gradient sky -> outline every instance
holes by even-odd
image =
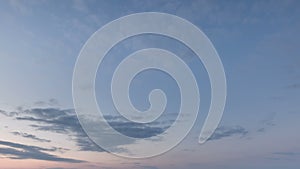
[[[241,169],[298,169],[300,165],[300,136],[297,131],[300,127],[300,33],[300,2],[296,0],[250,1],[160,1],[156,0],[100,1],[92,0],[84,1],[70,0],[60,1],[56,0],[30,1],[2,1],[0,3],[0,115],[0,169],[7,169],[56,169],[65,168],[92,169],[96,168],[115,169],[183,169]],[[140,126],[122,122],[114,111],[108,82],[114,69],[121,60],[129,54],[137,50],[150,47],[157,47],[170,50],[179,56],[190,66],[196,77],[201,95],[201,103],[200,114],[193,129],[183,142],[170,151],[157,157],[141,160],[135,160],[120,158],[105,152],[90,141],[82,129],[73,110],[72,93],[72,75],[77,56],[87,39],[97,30],[110,21],[129,14],[148,11],[170,13],[186,19],[200,28],[213,43],[224,65],[228,88],[227,102],[223,118],[219,127],[209,141],[203,145],[198,145],[198,137],[208,110],[210,101],[210,86],[208,76],[201,62],[188,48],[172,39],[155,35],[136,36],[125,40],[116,46],[106,57],[103,64],[99,69],[96,80],[96,92],[99,106],[103,107],[109,119],[115,127],[125,134],[144,137],[161,133],[166,126],[146,126],[142,132]],[[146,99],[153,88],[161,88],[166,92],[168,99],[166,114],[161,120],[172,122],[180,101],[178,87],[172,78],[161,72],[152,70],[139,74],[132,83],[130,95],[135,106],[144,111],[149,105]],[[171,123],[162,123],[168,126]]]

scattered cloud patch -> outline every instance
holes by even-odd
[[[257,132],[261,132],[262,133],[266,131],[266,129],[264,128],[259,128],[257,131]]]
[[[240,126],[228,127],[222,126],[218,128],[217,128],[212,136],[211,136],[209,140],[218,140],[229,137],[236,136],[244,137],[245,136],[250,132],[244,128]]]
[[[57,99],[52,98],[52,99],[47,100],[49,101],[37,101],[33,104],[36,106],[41,106],[39,107],[44,106],[59,106],[60,105]]]

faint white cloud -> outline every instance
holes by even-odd
[[[72,1],[73,3],[72,5],[73,9],[74,9],[80,12],[85,12],[85,13],[89,12],[89,9],[87,4],[86,1],[82,0],[74,0]]]
[[[32,10],[26,5],[27,4],[23,2],[25,1],[19,0],[10,0],[9,2],[11,7],[17,12],[21,12],[19,13],[27,15],[32,13]]]

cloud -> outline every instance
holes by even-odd
[[[4,115],[8,117],[12,117],[18,115],[18,113],[16,112],[9,112],[2,110],[0,110],[0,114]]]
[[[287,88],[292,89],[300,89],[300,84],[298,83],[297,83],[287,86]]]
[[[43,131],[47,131],[69,135],[72,140],[74,140],[81,151],[94,151],[103,152],[104,150],[102,149],[92,141],[91,141],[82,128],[77,118],[75,111],[72,109],[45,108],[34,108],[32,109],[22,110],[16,118],[17,120],[28,121],[33,122],[30,126],[38,130]],[[140,138],[145,138],[160,134],[166,129],[165,124],[160,123],[144,124],[140,124],[127,121],[118,117],[112,116],[106,116],[105,118],[111,126],[121,133],[131,137]],[[114,148],[118,149],[117,147],[121,145],[129,144],[133,144],[133,142],[118,142],[111,143]],[[127,151],[122,149],[117,151]]]
[[[88,13],[89,11],[89,9],[86,3],[86,1],[82,0],[73,0],[72,3],[73,1],[72,8],[79,12],[81,12]]]
[[[261,132],[261,133],[265,132],[268,128],[276,125],[275,122],[275,118],[277,114],[278,113],[272,112],[270,113],[268,113],[266,117],[262,120],[261,120],[259,125],[261,126],[258,130],[257,128],[257,132]]]
[[[266,129],[264,128],[260,128],[256,131],[258,132],[262,132],[262,133],[266,131]]]
[[[128,136],[136,138],[146,138],[157,135],[163,132],[166,128],[165,126],[162,126],[163,124],[152,123],[151,125],[146,125],[138,123],[130,122],[126,121],[122,121],[122,119],[118,119],[120,120],[111,121],[108,123],[118,131]]]
[[[292,152],[273,152],[275,153],[271,153],[275,155],[286,156],[295,156],[300,155],[300,153]]]
[[[75,163],[80,163],[85,161],[83,161],[69,158],[62,158],[55,155],[52,155],[45,152],[53,152],[57,150],[58,149],[54,148],[49,149],[35,146],[31,146],[22,144],[5,141],[1,141],[0,139],[0,145],[5,146],[7,147],[0,147],[0,154],[5,156],[6,158],[15,159],[32,159],[50,161],[62,162]]]
[[[43,139],[39,138],[36,136],[31,134],[18,132],[10,132],[15,135],[25,137],[23,138],[28,138],[41,142],[51,142],[51,140]]]
[[[245,136],[249,133],[249,131],[242,127],[241,126],[227,127],[222,126],[222,127],[217,128],[213,135],[211,136],[209,140],[218,140],[229,137],[236,136],[244,137]]]
[[[36,108],[32,109],[28,109],[24,110],[22,114],[25,116],[17,116],[16,119],[18,120],[22,120],[34,122],[34,124],[30,125],[32,127],[38,130],[43,131],[48,131],[56,133],[67,134],[70,136],[75,136],[73,139],[76,143],[79,148],[79,150],[86,151],[98,151],[102,152],[103,150],[91,141],[81,127],[78,120],[74,110],[69,109],[65,110],[61,110],[56,108]]]
[[[53,98],[51,99],[50,99],[47,101],[38,101],[34,103],[34,105],[42,107],[40,106],[59,106],[60,105],[58,101],[59,100],[57,100]]]
[[[141,166],[142,169],[160,169],[154,166]]]
[[[28,6],[27,7],[26,3],[23,2],[25,1],[16,0],[13,0],[9,1],[10,6],[17,12],[21,12],[19,13],[27,15],[32,13],[32,12]]]

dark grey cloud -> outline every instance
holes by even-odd
[[[136,138],[146,138],[157,135],[163,132],[167,127],[163,124],[153,122],[150,126],[150,124],[148,125],[137,123],[126,121],[124,121],[121,119],[116,118],[115,120],[110,120],[109,123],[111,126],[121,133],[122,133],[128,136]]]
[[[29,109],[25,110],[21,114],[24,116],[19,116],[15,118],[18,120],[22,120],[34,122],[36,123],[31,125],[31,127],[41,131],[48,131],[58,133],[67,134],[71,136],[75,136],[71,138],[76,142],[76,143],[79,148],[79,150],[86,151],[105,151],[91,141],[83,130],[79,123],[79,122],[75,113],[73,109],[62,110],[54,108],[37,108],[33,109]]]
[[[217,140],[233,136],[238,136],[243,137],[245,136],[250,132],[244,128],[240,126],[233,126],[229,127],[221,126],[222,127],[218,127],[215,131],[213,135],[211,136],[209,140]]]
[[[69,158],[63,158],[47,153],[48,152],[54,152],[58,149],[56,148],[45,148],[34,146],[27,145],[16,143],[5,141],[1,141],[0,139],[0,145],[5,146],[7,147],[0,147],[0,154],[5,156],[6,158],[15,159],[32,159],[50,161],[62,162],[75,163],[80,163],[85,161],[83,161]]]
[[[36,108],[30,109],[22,110],[16,118],[17,120],[30,121],[34,123],[29,125],[37,130],[66,134],[74,137],[71,138],[74,140],[81,151],[100,151],[98,152],[105,151],[90,140],[82,128],[77,118],[75,111],[72,109],[43,108],[42,108]],[[105,116],[106,120],[108,121],[110,125],[118,131],[128,136],[138,138],[144,138],[159,134],[163,132],[166,128],[160,123],[154,123],[150,125],[141,124],[125,121],[119,117],[111,116]],[[129,144],[131,143],[124,143],[116,142],[116,147],[120,145]]]
[[[15,135],[25,137],[23,138],[28,138],[41,142],[51,142],[51,140],[38,138],[37,136],[31,134],[19,132],[10,132]]]

